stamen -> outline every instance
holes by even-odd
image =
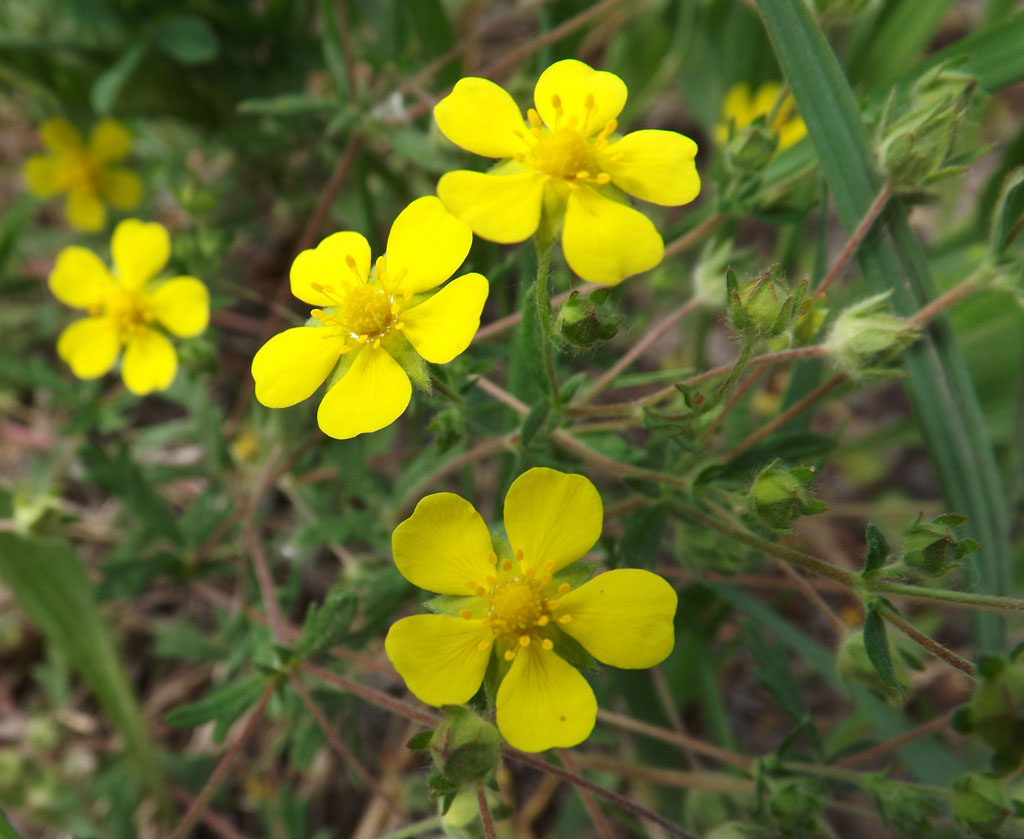
[[[497,578],[491,575],[488,575],[485,580],[489,585],[493,587],[497,584]]]
[[[607,173],[601,173],[596,176],[595,180],[597,184],[602,185],[608,184],[611,180],[611,176]]]
[[[546,573],[539,578],[541,585],[546,585],[551,582],[553,576],[549,573]]]
[[[487,650],[491,647],[492,643],[491,641],[485,641],[487,640],[479,642],[477,646],[478,652],[483,652]]]
[[[474,581],[470,580],[466,580],[465,584],[470,591],[474,591],[478,588],[478,584]]]
[[[548,600],[545,605],[549,611],[555,611],[558,609],[559,603],[557,600]]]
[[[539,627],[543,627],[547,625],[550,621],[550,617],[547,615],[542,615],[534,624]]]
[[[615,163],[620,162],[625,159],[625,154],[620,152],[612,155],[607,158],[607,162]]]
[[[514,564],[509,560],[504,560],[501,566],[502,570],[507,572],[511,570]]]
[[[606,123],[599,134],[599,137],[604,138],[614,133],[618,125],[617,120],[613,118]]]
[[[349,254],[345,254],[345,260],[346,264],[361,282],[362,278],[358,270],[357,264],[353,256]]]
[[[519,645],[524,648],[529,646],[531,642],[531,637],[527,635],[519,636],[518,641]]]
[[[517,562],[522,563],[524,556],[524,552],[521,550],[517,550],[515,553],[515,558]]]
[[[568,593],[571,589],[571,585],[567,583],[562,583],[558,588],[558,595],[563,596]]]
[[[563,625],[570,623],[572,619],[571,615],[566,614],[558,618],[558,622]]]
[[[535,108],[532,107],[527,110],[527,119],[534,127],[539,128],[543,127],[543,122],[539,114]],[[553,102],[558,99],[558,96],[553,97]],[[555,107],[557,108],[560,106],[556,104]]]
[[[467,619],[471,619],[473,616],[473,612],[467,609],[462,609],[459,614],[462,618]]]
[[[498,561],[498,557],[494,551],[492,551],[487,555],[488,562],[492,565],[496,565]]]
[[[586,170],[582,170],[577,172],[575,176],[577,180],[586,180],[590,178],[590,174]]]
[[[553,649],[553,643],[550,639],[544,638],[541,645],[544,650],[549,651]]]
[[[587,93],[585,100],[585,110],[589,115],[590,111],[597,109],[596,108],[596,101],[593,93]]]
[[[507,650],[504,654],[504,659],[507,661],[512,661],[515,657],[516,653],[512,650]]]
[[[486,593],[486,588],[482,586],[478,586],[474,592],[479,596],[484,596]]]
[[[531,567],[524,569],[525,576],[532,579],[535,575],[535,569]]]

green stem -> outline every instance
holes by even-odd
[[[703,411],[707,412],[718,406],[730,391],[746,367],[753,354],[753,347],[751,343],[746,342],[732,368],[709,403],[703,406]]]
[[[554,359],[554,349],[558,342],[550,299],[549,284],[549,275],[551,248],[551,243],[542,244],[538,241],[536,246],[537,258],[537,273],[534,291],[534,295],[538,319],[543,336],[543,346],[542,350],[552,403],[556,411],[560,412],[562,408],[557,375]]]
[[[867,580],[865,586],[872,593],[885,593],[919,598],[952,602],[988,609],[1003,611],[1024,611],[1024,601],[1012,598],[912,585],[881,580]]]

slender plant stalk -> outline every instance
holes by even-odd
[[[613,833],[591,791],[582,787],[575,788],[594,827],[599,839],[614,839]],[[575,773],[579,771],[570,749],[560,749],[558,753],[567,769]]]
[[[870,231],[892,198],[892,188],[887,182],[881,189],[848,239],[842,251],[816,290],[817,295],[824,297],[830,285],[842,271],[856,252],[864,238]]]
[[[864,763],[868,763],[877,758],[887,756],[892,752],[907,744],[930,734],[944,731],[950,725],[954,711],[950,711],[942,715],[881,743],[848,756],[839,762],[839,766],[848,768]]]
[[[726,217],[720,213],[716,213],[689,231],[680,236],[665,247],[663,259],[667,259],[692,247],[701,241],[724,221]]]
[[[556,411],[561,412],[561,400],[557,372],[555,365],[554,352],[558,341],[552,311],[549,288],[550,260],[552,244],[548,242],[543,245],[538,242],[536,247],[537,265],[537,273],[534,288],[534,296],[537,315],[542,334],[542,353],[551,402]]]
[[[475,789],[478,806],[485,839],[497,839],[492,816],[486,798],[486,793],[484,787],[481,783],[476,783]]]
[[[976,672],[974,665],[954,652],[919,631],[903,618],[893,609],[883,603],[878,606],[879,613],[889,622],[918,644],[949,664],[973,678]]]

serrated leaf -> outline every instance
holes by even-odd
[[[144,40],[128,48],[114,64],[109,67],[96,78],[90,91],[90,101],[95,111],[102,116],[112,113],[122,89],[132,75],[146,53],[149,45],[148,41]]]
[[[345,637],[356,612],[356,598],[352,592],[336,586],[330,590],[323,604],[318,608],[314,603],[309,606],[302,634],[295,648],[295,654],[301,658],[309,658],[338,643]]]
[[[192,14],[173,14],[158,22],[155,32],[156,43],[169,55],[184,64],[198,64],[207,62],[215,58],[219,50],[219,40],[214,28],[204,19]]]
[[[868,523],[865,534],[867,549],[864,568],[862,574],[866,577],[884,565],[890,554],[890,548],[882,531],[873,523]]]
[[[885,685],[903,695],[903,687],[896,673],[886,632],[884,620],[877,610],[876,605],[872,603],[867,610],[863,631],[865,649],[872,664]]]
[[[266,686],[266,676],[254,675],[242,680],[220,686],[201,700],[175,708],[165,716],[164,721],[170,726],[186,728],[195,727],[210,721],[216,721],[214,736],[215,742],[221,742],[232,724],[244,713],[258,702]]]
[[[545,400],[535,405],[526,417],[523,423],[521,433],[521,439],[524,446],[528,446],[547,420],[550,413],[551,405],[549,401]]]
[[[434,735],[434,730],[425,730],[414,735],[406,742],[406,747],[411,750],[422,751],[428,749]]]

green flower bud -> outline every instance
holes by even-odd
[[[789,830],[812,830],[822,807],[822,799],[814,783],[805,779],[773,783],[768,798],[769,811],[782,827]]]
[[[918,835],[930,817],[940,812],[940,808],[925,794],[915,789],[894,782],[882,772],[865,775],[861,782],[862,786],[874,799],[886,823],[900,830],[907,835]]]
[[[617,325],[622,318],[599,312],[600,308],[607,300],[609,293],[607,289],[599,289],[585,296],[576,290],[572,292],[561,308],[557,321],[559,332],[570,345],[581,348],[589,348],[600,341],[608,341],[618,333]]]
[[[853,378],[871,374],[888,363],[917,338],[918,330],[908,321],[889,313],[887,302],[890,291],[866,299],[842,311],[835,321],[825,342],[825,348],[836,364]]]
[[[728,294],[728,311],[730,324],[735,332],[748,340],[754,340],[782,335],[789,328],[806,292],[807,286],[806,279],[795,287],[790,286],[778,265],[773,265],[767,271],[740,287],[733,271],[729,269],[726,275]]]
[[[827,509],[827,504],[808,495],[805,486],[813,477],[814,469],[807,467],[788,468],[777,460],[760,471],[752,483],[748,495],[748,507],[760,518],[775,530],[781,532],[791,532],[789,526],[797,516],[819,514]]]
[[[779,134],[767,125],[767,114],[756,118],[751,124],[735,131],[725,148],[726,164],[731,170],[740,173],[755,173],[764,168],[774,155],[779,145]]]
[[[866,649],[862,632],[850,632],[841,642],[836,657],[836,672],[846,685],[861,685],[877,696],[893,705],[902,704],[902,696],[900,691],[886,684],[871,661]],[[909,683],[906,667],[900,655],[892,653],[890,641],[891,656],[898,681],[905,691]]]
[[[496,727],[462,706],[444,706],[446,717],[433,734],[430,743],[429,750],[437,769],[453,787],[484,781],[491,777],[497,769],[501,752],[501,740]]]
[[[441,824],[444,835],[450,839],[484,839],[484,833],[480,818],[480,812],[475,787],[466,787],[455,795],[448,808],[441,816]],[[510,839],[508,825],[500,823],[503,806],[498,793],[485,786],[485,796],[492,815],[498,835],[504,839]]]
[[[994,837],[1002,835],[997,831],[1012,811],[1009,799],[1000,781],[991,775],[976,773],[970,773],[959,776],[953,783],[952,807],[954,816],[959,824],[983,837]]]
[[[940,577],[961,566],[965,557],[977,550],[979,543],[972,538],[958,539],[953,531],[966,523],[966,517],[955,514],[944,514],[929,522],[924,522],[921,516],[908,528],[904,531],[902,548],[903,552],[902,561],[904,565],[930,577]]]

